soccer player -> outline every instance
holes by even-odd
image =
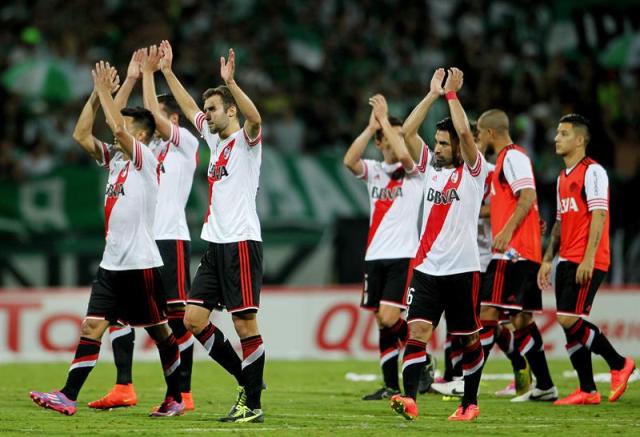
[[[220,74],[226,85],[208,89],[203,93],[204,109],[203,113],[178,80],[171,68],[173,54],[169,42],[164,40],[161,44],[162,57],[159,65],[172,93],[186,117],[191,121],[206,141],[212,153],[208,169],[209,189],[209,201],[201,236],[209,244],[196,273],[187,301],[184,323],[213,359],[235,377],[239,385],[237,400],[227,416],[219,420],[234,422],[263,422],[264,418],[261,406],[265,352],[256,317],[259,307],[260,289],[262,281],[262,249],[260,225],[255,204],[259,180],[262,147],[261,134],[261,117],[256,107],[235,81],[235,52],[230,48],[227,60],[220,58]],[[211,310],[224,308],[230,313],[242,347],[243,358],[241,361],[229,341],[220,329],[209,322]],[[240,125],[240,113],[245,117],[244,125]]]
[[[610,264],[609,235],[609,190],[607,173],[601,165],[586,155],[586,150],[590,137],[589,121],[582,116],[577,114],[567,114],[559,120],[555,142],[556,153],[562,157],[566,168],[560,172],[557,184],[557,211],[548,246],[538,273],[538,282],[541,289],[549,286],[553,258],[558,254],[559,258],[555,276],[555,289],[558,321],[564,330],[567,341],[566,349],[579,378],[579,388],[565,398],[556,401],[554,405],[573,405],[600,404],[601,398],[594,382],[591,353],[596,353],[605,359],[611,370],[611,388],[609,403],[618,400],[626,390],[629,378],[635,368],[634,361],[619,354],[598,327],[586,320],[590,312],[597,290],[604,279]]]
[[[409,263],[418,246],[418,227],[419,205],[422,199],[426,161],[416,166],[404,143],[401,120],[389,116],[386,101],[383,96],[377,95],[368,100],[373,108],[366,128],[353,142],[344,156],[344,165],[357,177],[366,182],[370,201],[370,223],[365,258],[365,270],[361,306],[365,309],[374,311],[379,330],[380,363],[384,382],[384,386],[373,393],[363,396],[362,400],[374,400],[389,399],[400,392],[398,378],[398,356],[407,339],[407,322],[400,316],[407,306],[403,298],[410,274]],[[383,155],[382,161],[361,158],[372,137],[375,137],[375,146]]]
[[[423,218],[423,228],[417,253],[411,265],[415,267],[412,280],[406,296],[409,307],[408,322],[411,335],[404,352],[402,368],[404,396],[395,395],[390,403],[393,410],[410,420],[417,418],[418,410],[415,400],[420,372],[425,363],[426,346],[444,311],[450,333],[461,337],[464,345],[462,360],[465,388],[461,404],[448,420],[466,421],[475,419],[479,414],[477,395],[483,364],[483,353],[478,334],[481,328],[477,312],[480,281],[480,267],[477,234],[478,221],[488,169],[484,158],[475,145],[467,119],[456,93],[462,87],[463,75],[459,69],[451,67],[443,89],[452,115],[436,124],[434,156],[436,167],[428,170],[426,177]],[[405,142],[414,144],[418,141],[417,128],[423,121],[424,108],[433,97],[424,99],[405,122]],[[444,69],[437,69],[430,94],[440,95],[438,80],[443,81]],[[425,146],[423,153],[431,154]]]
[[[187,290],[190,286],[190,237],[185,214],[185,209],[191,188],[197,160],[198,139],[180,124],[180,110],[174,98],[169,95],[156,96],[154,77],[161,55],[156,45],[146,50],[135,51],[126,79],[138,80],[141,67],[143,79],[143,95],[145,108],[151,111],[156,124],[156,132],[149,146],[158,161],[159,190],[154,225],[154,234],[164,265],[160,270],[166,298],[168,323],[177,340],[182,362],[179,367],[182,398],[187,411],[195,408],[191,392],[191,375],[193,359],[193,336],[186,330],[183,321]],[[101,399],[89,403],[89,407],[101,409],[135,405],[137,400],[132,381],[132,362],[135,333],[130,327],[114,326],[109,328],[117,371],[116,384],[108,394]],[[126,87],[129,92],[133,87]]]
[[[153,154],[143,143],[150,140],[155,129],[155,122],[150,112],[142,108],[125,108],[119,111],[111,95],[114,84],[114,74],[109,64],[101,61],[92,72],[95,88],[80,116],[73,136],[89,154],[109,170],[105,199],[105,222],[106,246],[96,279],[93,283],[86,317],[81,326],[81,336],[65,385],[61,390],[48,393],[30,392],[31,397],[36,404],[70,416],[76,412],[76,399],[81,388],[97,361],[103,334],[112,321],[144,327],[157,344],[167,387],[165,399],[157,411],[150,416],[171,416],[183,414],[177,367],[181,364],[177,342],[167,323],[163,308],[162,284],[158,267],[162,266],[162,260],[154,240],[152,227],[157,201],[157,161]],[[99,101],[117,144],[108,145],[96,139],[91,132]]]
[[[483,347],[486,360],[496,338],[495,333],[501,311],[508,310],[515,330],[515,346],[526,359],[536,380],[536,386],[519,396],[512,398],[512,402],[535,401],[554,401],[558,394],[550,375],[544,349],[543,340],[532,313],[542,310],[542,297],[536,279],[541,259],[541,232],[534,177],[531,162],[524,149],[512,142],[509,133],[509,119],[502,110],[492,109],[483,113],[478,120],[478,139],[483,146],[493,148],[497,156],[491,184],[490,216],[493,239],[493,257],[487,269],[487,278],[482,284],[480,316],[483,328],[480,335],[485,341]],[[521,369],[522,376],[527,373],[526,369]]]

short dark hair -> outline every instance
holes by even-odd
[[[175,98],[170,94],[161,94],[157,96],[157,101],[165,106],[166,111],[169,115],[176,114],[181,117],[181,110]]]
[[[403,125],[403,121],[399,118],[392,116],[388,116],[388,120],[390,125],[393,126],[401,126]],[[377,141],[382,141],[384,135],[382,129],[377,129],[375,133],[375,137]]]
[[[134,123],[137,127],[145,132],[146,136],[146,141],[150,140],[155,132],[156,126],[155,120],[151,112],[145,108],[139,107],[135,107],[131,108],[127,107],[122,109],[120,111],[123,116],[132,117]]]
[[[449,116],[436,123],[436,130],[441,131],[448,132],[450,136],[452,149],[453,160],[454,166],[459,167],[457,166],[462,165],[462,159],[460,149],[460,141],[452,120]]]
[[[214,95],[219,95],[223,103],[223,107],[226,111],[230,106],[236,106],[235,100],[229,89],[226,85],[222,85],[217,87],[206,89],[202,95],[203,102],[209,98]]]
[[[565,115],[560,118],[559,123],[567,123],[571,124],[574,129],[577,128],[581,131],[585,138],[585,145],[589,143],[591,134],[590,132],[591,128],[591,124],[589,120],[585,117],[579,114],[574,113],[570,113]]]

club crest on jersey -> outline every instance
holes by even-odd
[[[209,179],[214,180],[220,180],[224,177],[229,175],[225,165],[216,165],[212,163],[209,164],[208,175]]]
[[[451,176],[450,179],[450,180],[454,185],[457,182],[458,178],[458,172],[456,171],[454,171]]]
[[[225,160],[228,160],[229,156],[231,152],[232,146],[232,144],[226,146],[222,153]]]
[[[560,214],[564,214],[570,211],[577,212],[579,211],[577,204],[577,203],[573,197],[568,197],[570,198],[564,198],[560,199]]]
[[[403,197],[402,186],[399,186],[391,188],[385,188],[373,187],[371,193],[371,197],[375,199],[384,200],[393,200],[397,197]]]
[[[433,202],[435,204],[441,204],[443,205],[450,204],[454,201],[459,201],[460,198],[455,188],[452,188],[442,192],[429,188],[427,195],[427,201]]]

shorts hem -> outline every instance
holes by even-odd
[[[385,300],[381,300],[379,305],[385,305],[394,307],[402,309],[402,310],[406,310],[408,307],[408,306],[397,302]]]
[[[413,318],[407,320],[407,324],[413,323],[416,322],[422,322],[430,324],[433,326],[434,324],[433,322],[427,319],[421,318]]]
[[[257,306],[248,306],[244,307],[240,307],[231,309],[227,309],[227,312],[232,314],[233,313],[249,310],[256,310],[256,311],[260,308]]]
[[[174,304],[181,304],[186,305],[187,301],[183,299],[172,299],[166,301],[167,305]]]
[[[126,323],[124,324],[128,324],[130,327],[143,328],[151,327],[169,323],[167,319],[164,319],[158,322],[144,324],[138,324]],[[124,321],[118,320],[119,323],[125,323],[123,322]]]
[[[476,328],[475,330],[469,331],[448,331],[449,334],[454,335],[462,336],[465,335],[471,335],[480,332],[482,328]]]
[[[583,317],[587,317],[589,316],[589,312],[578,313],[565,311],[557,311],[556,309],[556,314],[559,315],[568,316]]]
[[[481,306],[490,306],[505,309],[523,311],[523,307],[520,305],[512,305],[499,303],[491,302],[481,302]]]

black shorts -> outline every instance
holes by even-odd
[[[162,258],[164,266],[160,268],[167,304],[186,304],[188,291],[191,285],[190,272],[190,250],[191,246],[190,241],[178,240],[157,240],[156,242]]]
[[[404,293],[408,284],[409,265],[411,260],[407,258],[391,259],[383,260],[365,261],[365,270],[361,302],[361,306],[366,309],[377,310],[381,304],[397,307],[402,309],[406,309],[407,305],[404,299]]]
[[[408,323],[419,321],[430,323],[436,328],[444,311],[447,325],[447,331],[453,335],[468,335],[480,331],[481,327],[479,316],[479,300],[480,278],[479,272],[471,272],[442,276],[432,276],[414,269],[407,300],[409,306],[409,310],[407,319]]]
[[[206,251],[202,258],[194,279],[187,303],[199,305],[211,310],[225,308],[228,312],[255,311],[259,308],[260,291],[262,283],[262,242],[249,240],[231,243],[209,243]]]
[[[119,271],[106,270],[99,267],[96,278],[93,282],[86,318],[107,320],[113,324],[117,323],[140,327],[152,326],[166,322],[165,311],[165,298],[159,268]]]
[[[485,274],[487,278],[483,281],[481,293],[481,305],[492,306],[513,311],[537,312],[542,310],[542,295],[537,283],[537,275],[540,264],[527,260],[514,262],[507,260],[492,259]]]
[[[596,293],[606,276],[606,272],[596,269],[593,270],[592,279],[584,285],[576,284],[576,272],[579,264],[568,261],[563,261],[558,263],[555,276],[555,289],[557,313],[563,315],[588,316],[590,312]]]

